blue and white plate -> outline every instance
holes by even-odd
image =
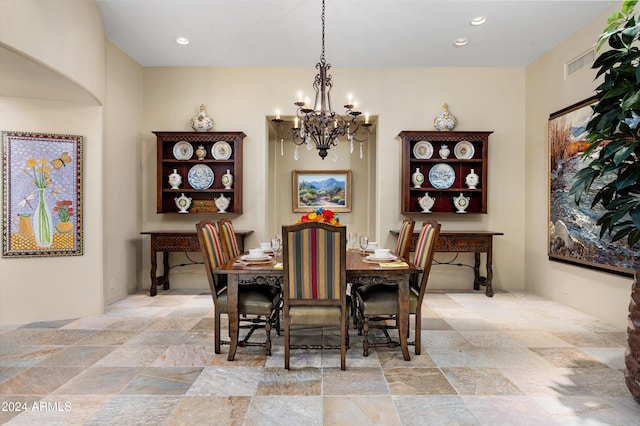
[[[213,184],[214,180],[214,173],[212,169],[208,166],[204,164],[199,164],[192,166],[188,173],[188,181],[192,188],[198,190],[202,190],[207,189]]]
[[[434,188],[441,189],[446,189],[452,186],[455,180],[455,172],[453,168],[449,165],[445,163],[438,163],[432,167],[429,173],[429,181]]]

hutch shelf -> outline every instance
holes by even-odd
[[[242,214],[242,142],[246,135],[242,132],[187,132],[153,131],[157,138],[157,213],[180,213],[175,200],[183,195],[193,199],[187,213],[221,213]],[[176,190],[169,184],[169,177],[175,170],[180,176],[182,181]],[[222,213],[216,206],[215,200],[222,196],[229,199],[228,207]],[[222,179],[227,172],[231,173],[233,182],[230,189],[226,189]],[[205,154],[202,159],[198,159],[198,147],[204,148]],[[214,180],[209,186],[212,176]]]
[[[487,214],[487,205],[488,139],[491,131],[402,131],[399,135],[402,143],[402,202],[401,211],[405,214],[454,214],[458,213],[475,214]],[[468,174],[476,174],[478,182],[474,190],[466,182]],[[462,195],[464,199],[468,198],[463,210],[456,207],[454,197],[458,198]],[[416,186],[411,178],[417,171],[424,176],[422,182]],[[424,208],[419,200],[426,196],[433,199],[430,208]],[[440,151],[445,146],[450,151],[446,158],[441,158]]]

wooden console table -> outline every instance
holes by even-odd
[[[150,296],[157,296],[157,287],[161,284],[164,290],[170,289],[169,274],[169,252],[200,252],[200,247],[197,235],[195,231],[157,231],[141,232],[141,235],[150,235],[150,241],[151,266],[150,275],[151,279]],[[254,232],[237,230],[235,232],[240,252],[244,252],[244,238]],[[159,278],[156,274],[157,266],[157,256],[158,252],[163,252],[163,273]]]
[[[474,272],[474,281],[473,286],[475,290],[480,290],[481,285],[486,287],[485,295],[489,297],[493,297],[492,280],[493,276],[492,265],[492,244],[493,236],[505,234],[500,232],[482,231],[441,231],[439,237],[436,247],[436,252],[455,252],[457,253],[470,252],[475,254],[475,260],[473,268]],[[486,253],[486,278],[480,275],[480,253]],[[415,251],[415,246],[419,235],[419,231],[413,233],[410,251]],[[391,233],[398,236],[400,230],[392,230]]]

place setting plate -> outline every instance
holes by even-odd
[[[377,257],[374,255],[369,255],[365,257],[364,261],[367,263],[379,263],[398,262],[399,260],[397,256],[393,255],[386,256],[384,257]]]
[[[232,151],[230,144],[225,141],[218,141],[212,146],[211,151],[213,158],[217,160],[227,160],[231,157]]]
[[[264,263],[272,261],[272,257],[268,255],[264,255],[259,257],[255,257],[248,255],[241,255],[240,258],[243,262],[252,263]]]

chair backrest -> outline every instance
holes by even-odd
[[[414,263],[422,269],[421,280],[412,283],[412,290],[419,292],[419,299],[418,303],[421,303],[425,293],[436,246],[440,231],[441,226],[436,220],[429,220],[422,223],[422,229],[416,244],[416,249]]]
[[[409,260],[410,250],[415,222],[412,218],[406,218],[402,223],[400,231],[398,235],[398,239],[395,251],[396,255],[405,260]]]
[[[226,262],[226,258],[222,246],[218,233],[215,222],[208,219],[203,219],[196,225],[196,229],[203,259],[210,288],[215,303],[217,296],[226,286],[226,276],[211,273],[221,265]]]
[[[282,227],[283,243],[283,292],[285,305],[323,304],[340,305],[346,302],[346,227],[316,222],[303,222],[303,223]]]
[[[231,221],[225,218],[218,220],[218,229],[223,247],[226,257],[230,260],[235,258],[241,254],[238,245],[234,230],[233,225]]]

